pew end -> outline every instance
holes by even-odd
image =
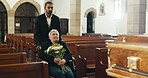
[[[96,54],[95,59],[95,67],[96,65],[95,73],[98,73],[96,74],[95,74],[95,78],[100,78],[98,77],[103,78],[108,78],[106,71],[106,70],[108,67],[108,49],[106,48],[96,48],[95,56]]]
[[[86,64],[86,58],[82,57],[79,55],[78,56],[76,59],[76,66],[77,74],[77,78],[87,77]]]

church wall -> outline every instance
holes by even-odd
[[[117,32],[116,29],[117,24],[115,23],[118,21],[115,20],[114,13],[114,1],[110,1],[104,0],[106,1],[102,1],[97,4],[97,9],[98,11],[97,15],[98,17],[96,19],[95,29],[96,33],[116,33]],[[100,15],[100,8],[99,8],[101,3],[104,3],[104,15]]]
[[[61,18],[70,18],[70,0],[55,0],[53,1],[54,5],[54,9],[53,13],[57,15]]]
[[[87,31],[87,27],[86,23],[87,25],[86,17],[84,17],[84,16],[88,9],[93,8],[96,10],[96,17],[94,19],[94,25],[95,33],[115,33],[113,34],[127,33],[127,19],[126,0],[120,0],[122,1],[121,6],[121,17],[119,18],[115,18],[114,5],[114,0],[101,0],[103,1],[94,0],[96,1],[92,0],[94,1],[86,0],[82,0],[81,11],[81,26],[82,30],[81,28],[82,33],[86,33]],[[104,10],[105,14],[104,15],[100,15],[100,6],[103,2],[104,6]]]
[[[6,0],[8,3],[11,9],[13,8],[13,6],[20,0]]]
[[[53,1],[54,5],[54,10],[53,8],[54,11],[52,12],[61,18],[65,18],[69,19],[69,24],[68,22],[69,26],[69,31],[70,29],[70,0],[55,0]]]
[[[88,12],[86,12],[90,10],[90,12],[92,8],[93,9],[97,10],[96,7],[96,3],[98,3],[98,1],[96,0],[81,0],[81,22],[80,26],[81,30],[80,28],[81,32],[82,33],[86,33],[87,31],[87,15],[85,15],[89,13]],[[97,11],[96,10],[96,12],[97,12]],[[97,16],[96,15],[96,17],[97,17]],[[94,20],[95,22],[95,19]],[[94,23],[94,25],[95,25],[95,24]]]
[[[122,8],[121,17],[117,19],[115,19],[114,13],[115,15],[114,8],[114,0],[81,0],[81,2],[80,9],[74,8],[72,8],[70,4],[71,2],[71,0],[52,0],[54,4],[54,9],[53,13],[57,15],[61,18],[68,18],[69,20],[69,28],[71,27],[70,24],[71,22],[70,17],[71,19],[70,15],[73,9],[76,10],[80,10],[80,27],[76,27],[79,28],[80,33],[86,33],[87,31],[87,19],[86,14],[90,12],[88,11],[93,11],[94,13],[94,17],[93,21],[94,25],[94,29],[95,33],[112,33],[117,34],[124,33],[122,34],[129,32],[126,30],[130,27],[127,27],[127,16],[128,18],[127,11],[127,7],[128,9],[126,2],[128,0],[120,0],[122,1],[121,10]],[[14,23],[11,21],[14,21],[14,17],[13,14],[14,14],[13,10],[15,7],[15,9],[17,8],[16,4],[18,5],[18,2],[22,2],[19,5],[21,5],[23,1],[24,2],[32,2],[36,1],[40,6],[39,12],[40,14],[44,13],[44,1],[47,2],[44,0],[0,0],[3,2],[7,2],[10,7],[10,9],[8,15],[8,31],[9,33],[13,33],[14,31]],[[100,15],[100,4],[103,3],[104,3],[104,10],[105,14],[104,15]],[[146,32],[148,31],[148,27],[146,27]],[[75,6],[77,6],[76,4]]]
[[[116,14],[115,13],[115,5],[114,1],[110,1],[107,0],[103,1],[101,3],[101,0],[98,4],[98,7],[99,9],[99,5],[102,3],[106,4],[105,5],[105,15],[101,16],[101,14],[100,16],[98,11],[98,18],[97,16],[96,21],[98,21],[96,24],[96,28],[95,26],[96,30],[94,30],[98,33],[106,33],[121,34],[126,34],[127,32],[127,15],[126,4],[126,0],[121,0],[121,13],[119,17],[118,18],[114,15],[118,15]]]
[[[121,18],[120,19],[122,20],[119,20],[119,25],[117,27],[117,33],[120,34],[126,34],[127,32],[127,6],[126,8],[127,4],[127,0],[120,0],[122,1],[121,4]]]
[[[96,17],[94,19],[94,25],[95,33],[114,33],[118,32],[116,30],[116,23],[114,19],[114,8],[113,1],[103,0],[104,1],[93,0],[89,1],[91,0],[82,0],[81,13],[81,19],[82,17],[81,23],[82,33],[86,33],[87,32],[87,28],[86,21],[87,20],[85,16],[84,18],[85,12],[88,10],[86,9],[92,8],[96,9]],[[105,6],[104,9],[105,14],[103,15],[99,15],[100,10],[99,8],[101,3],[104,3]]]

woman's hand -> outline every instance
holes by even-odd
[[[62,59],[58,58],[54,58],[54,62],[57,64],[59,64],[59,61]]]
[[[63,59],[59,61],[58,65],[63,65],[67,62],[65,61],[67,60]]]

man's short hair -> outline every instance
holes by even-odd
[[[54,4],[52,2],[48,1],[47,1],[44,6],[44,8],[45,8],[47,4]]]

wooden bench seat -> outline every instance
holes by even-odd
[[[108,38],[98,37],[94,37],[80,36],[62,36],[62,40],[66,42],[80,41],[98,41],[103,40],[114,39],[112,38]]]
[[[68,47],[74,56],[76,55],[75,50],[76,50],[76,46],[74,45],[78,44],[76,45],[81,44],[87,44],[85,45],[90,44],[105,44],[105,42],[103,41],[75,41],[71,42],[66,42]]]
[[[15,48],[11,48],[7,47],[5,48],[0,48],[0,54],[5,53],[11,53],[15,52],[16,49]]]
[[[39,62],[31,62],[29,63],[24,63],[16,64],[12,64],[0,65],[0,78],[49,78],[48,73],[48,64],[47,63]]]
[[[8,45],[4,43],[0,43],[0,48],[4,48],[9,47]]]
[[[8,53],[0,54],[0,65],[4,64],[8,64],[19,63],[26,63],[27,61],[26,53],[25,52],[21,52],[19,53]]]

